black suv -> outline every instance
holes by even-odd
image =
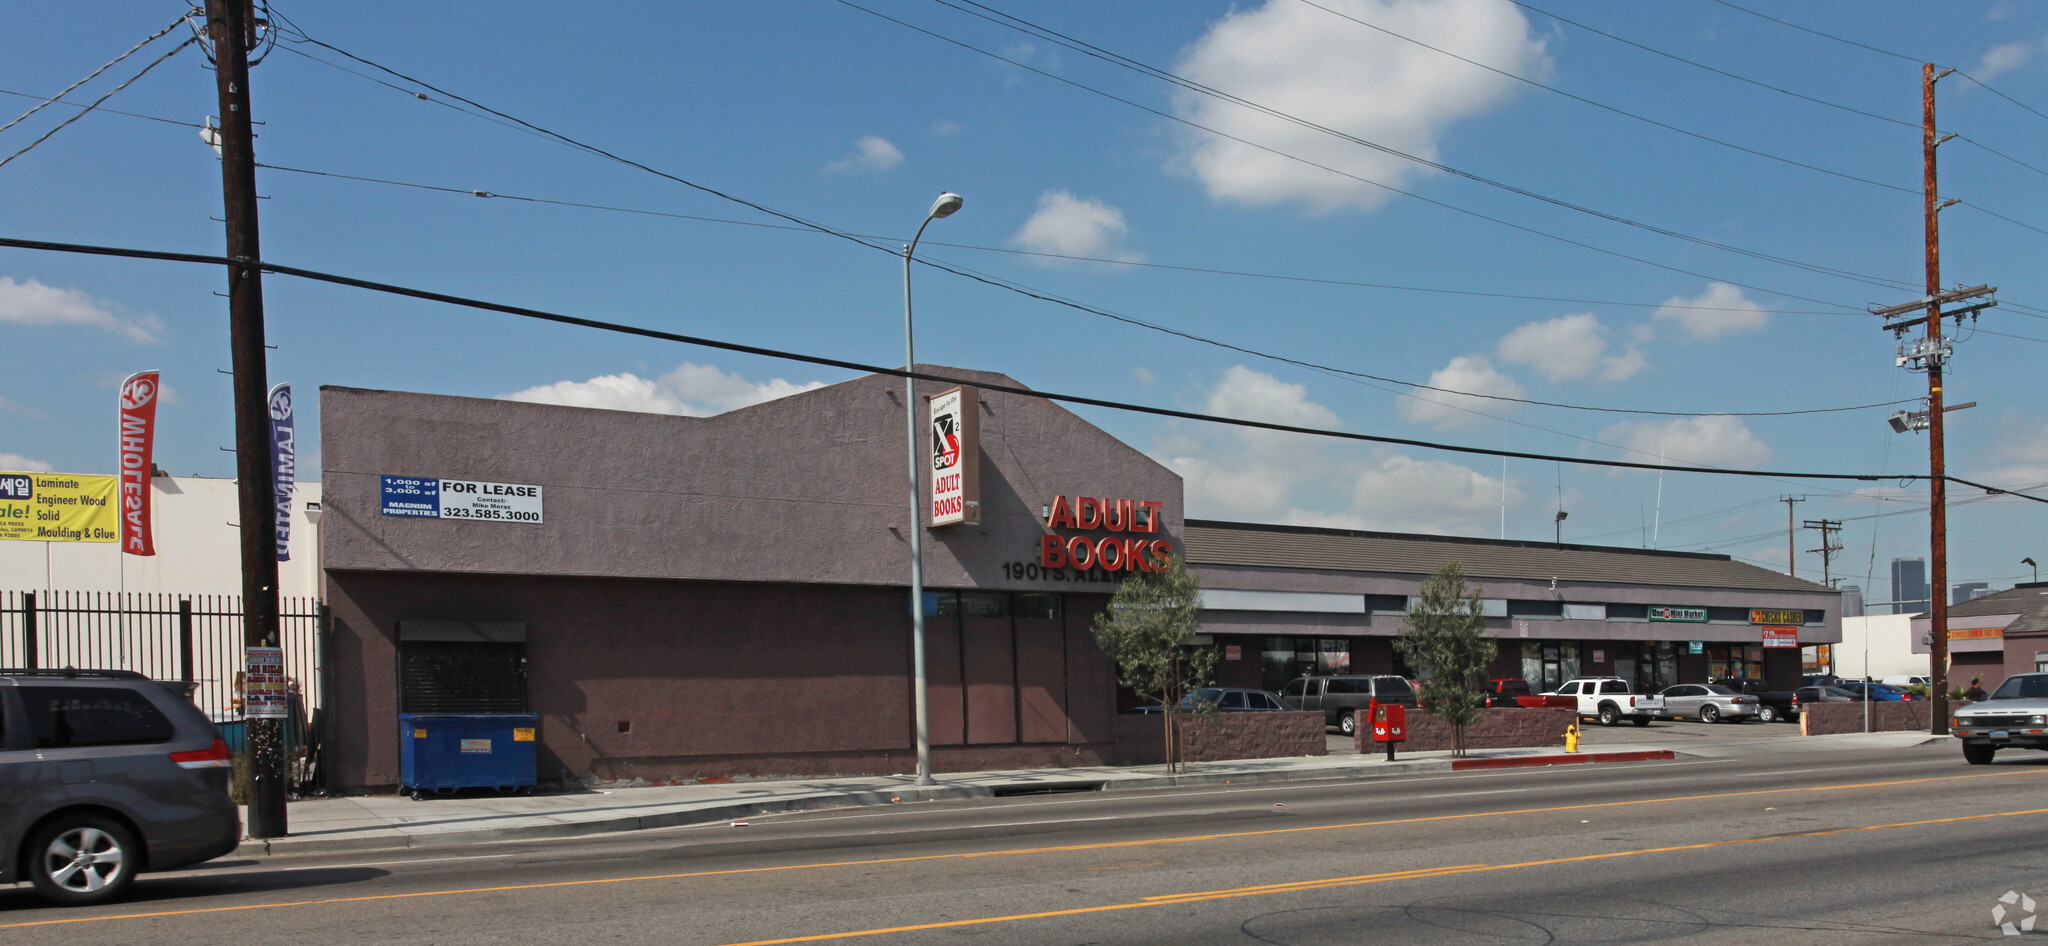
[[[184,684],[156,682],[127,671],[0,670],[0,882],[30,881],[43,896],[65,906],[98,903],[123,895],[139,872],[168,870],[217,857],[235,848],[241,836],[239,815],[227,792],[233,759],[211,722],[184,694]]]
[[[1373,700],[1385,704],[1401,703],[1410,706],[1417,704],[1414,689],[1405,678],[1391,675],[1345,675],[1341,676],[1307,676],[1291,681],[1281,693],[1282,699],[1293,708],[1301,710],[1320,710],[1325,714],[1326,726],[1334,726],[1347,736],[1354,735],[1357,727],[1356,714],[1364,711]]]

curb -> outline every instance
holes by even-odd
[[[245,857],[449,847],[501,841],[543,840],[737,820],[766,814],[831,807],[873,806],[912,801],[968,800],[1044,792],[1116,791],[1376,778],[1490,768],[1584,762],[1668,760],[1679,754],[1670,750],[1467,759],[1400,760],[1390,765],[1377,759],[1359,764],[1305,770],[1204,772],[1132,778],[1078,778],[1065,782],[1040,781],[923,787],[910,786],[823,793],[775,799],[739,801],[651,813],[549,823],[410,834],[387,826],[368,836],[326,838],[316,835],[270,839],[245,839],[232,854]]]
[[[1465,759],[1453,761],[1450,767],[1453,771],[1508,768],[1514,767],[1674,760],[1677,754],[1671,750],[1649,750],[1641,751],[1548,755],[1486,759]]]

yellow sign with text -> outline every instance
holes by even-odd
[[[0,471],[0,540],[59,542],[118,542],[119,522],[117,503],[118,478],[113,476]]]
[[[1751,624],[1764,625],[1803,625],[1805,621],[1805,611],[1799,610],[1751,609]]]

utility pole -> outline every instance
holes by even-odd
[[[1805,501],[1808,497],[1803,495],[1799,496],[1784,495],[1778,500],[1787,504],[1788,526],[1788,577],[1796,577],[1796,531],[1793,524],[1794,520],[1794,507],[1797,503]]]
[[[1845,548],[1833,540],[1834,534],[1840,532],[1842,521],[1821,519],[1803,521],[1803,528],[1818,530],[1821,534],[1821,547],[1810,551],[1819,553],[1823,560],[1823,584],[1830,588],[1834,587],[1831,575],[1831,560],[1834,553]]]
[[[1936,73],[1934,64],[1923,65],[1923,169],[1926,296],[1920,300],[1871,310],[1885,321],[1884,328],[1901,339],[1896,363],[1901,367],[1926,369],[1930,386],[1924,425],[1929,434],[1930,536],[1930,623],[1931,735],[1948,734],[1948,659],[1944,411],[1943,396],[1943,369],[1953,347],[1941,332],[1946,318],[1975,318],[1979,311],[1996,305],[1995,288],[1985,285],[1941,291],[1938,212],[1956,201],[1940,201],[1937,180],[1936,148],[1954,135],[1936,135],[1934,83],[1954,70]],[[1918,414],[1892,419],[1895,430],[1920,430]],[[1908,346],[1903,341],[1906,330],[1924,323],[1925,335]],[[1891,320],[1918,310],[1925,310],[1920,317]],[[1945,304],[1970,303],[1944,310]]]
[[[258,28],[251,0],[206,0],[206,18],[216,72],[221,123],[219,141],[223,180],[226,255],[235,261],[228,268],[245,647],[279,647],[275,511],[269,442],[264,317],[259,263],[260,257],[248,55],[258,42]],[[246,823],[252,839],[286,836],[284,719],[251,717],[245,721],[251,773]]]

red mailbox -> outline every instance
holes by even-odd
[[[1405,741],[1406,719],[1406,706],[1401,704],[1381,704],[1374,702],[1371,706],[1372,737],[1374,741],[1389,743]]]

